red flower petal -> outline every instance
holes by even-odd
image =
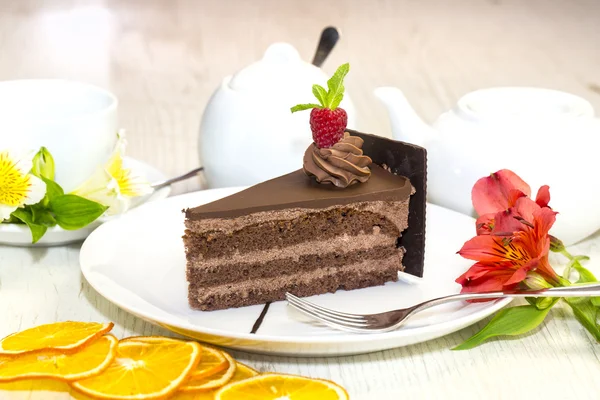
[[[515,189],[509,191],[508,200],[509,207],[510,207],[514,206],[518,199],[523,198],[528,198],[528,196],[523,192],[519,190]]]
[[[487,274],[495,271],[501,269],[506,268],[506,266],[499,265],[495,264],[485,263],[478,262],[471,266],[466,272],[456,279],[456,282],[464,286],[466,284],[470,281],[476,280],[482,277]]]
[[[485,292],[490,291],[499,291],[505,289],[511,288],[510,286],[507,288],[506,281],[514,274],[514,270],[506,269],[493,271],[480,278],[470,281],[462,287],[461,293]]]
[[[556,216],[557,212],[551,210],[551,209],[544,207],[537,210],[533,212],[533,223],[535,227],[536,234],[539,239],[547,238],[548,233],[551,228],[556,220]],[[548,240],[549,243],[549,237]]]
[[[545,185],[540,187],[537,193],[536,199],[535,202],[541,207],[548,207],[548,205],[550,201],[550,197],[549,186]]]
[[[558,283],[558,276],[554,270],[551,266],[548,261],[548,256],[546,255],[540,259],[536,271],[540,273],[548,282],[553,283]]]
[[[501,291],[504,287],[504,280],[501,278],[495,277],[491,279],[484,279],[475,281],[471,284],[467,286],[463,286],[461,293],[475,293],[495,291]]]
[[[491,214],[486,214],[479,217],[476,221],[476,229],[477,235],[482,235],[491,233],[494,227],[495,223],[494,219],[495,213],[489,213]]]
[[[458,253],[465,258],[477,261],[486,262],[498,262],[507,261],[507,249],[503,246],[501,238],[489,235],[481,235],[473,238],[466,242]]]
[[[528,222],[533,224],[533,213],[540,209],[539,205],[528,197],[522,197],[517,200],[514,207],[516,214]]]
[[[505,282],[505,285],[512,285],[517,284],[521,282],[526,278],[527,274],[527,272],[533,269],[538,262],[538,260],[535,260],[535,262],[530,262],[524,266],[516,270],[512,276]]]
[[[472,197],[473,205],[478,215],[493,213],[508,209],[511,205],[508,200],[515,200],[516,195],[521,196],[514,190],[522,192],[524,196],[530,196],[531,191],[529,185],[513,172],[505,169],[492,174],[488,177],[481,178],[475,184],[472,190]]]
[[[512,233],[516,231],[522,230],[524,226],[516,217],[521,217],[514,207],[507,210],[497,213],[494,219],[495,223],[493,233],[502,233],[507,232]],[[521,199],[527,199],[526,197]],[[534,202],[530,200],[532,203]]]

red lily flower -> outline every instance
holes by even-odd
[[[495,218],[497,227],[516,226],[517,230],[499,234],[479,235],[466,242],[458,254],[464,257],[478,262],[468,270],[455,281],[463,286],[462,293],[513,289],[526,277],[528,272],[534,270],[550,282],[557,282],[558,278],[548,261],[548,255],[550,244],[550,239],[548,232],[555,221],[557,213],[546,207],[540,207],[536,204],[538,208],[533,210],[531,223],[516,214],[516,207],[497,213]],[[517,221],[519,225],[514,225],[511,220]]]
[[[472,190],[472,199],[474,207],[479,216],[476,222],[477,235],[488,234],[499,231],[504,232],[508,231],[506,225],[500,231],[495,220],[497,213],[515,208],[514,213],[529,222],[532,222],[533,212],[540,208],[547,207],[550,200],[549,187],[546,185],[541,187],[537,194],[535,202],[530,198],[531,190],[528,184],[512,171],[504,169],[492,174],[488,177],[481,178],[475,184]]]

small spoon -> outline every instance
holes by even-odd
[[[158,190],[164,187],[169,186],[174,183],[182,181],[191,178],[195,176],[205,168],[199,167],[184,174],[165,180],[152,183],[151,186],[154,190]]]
[[[322,31],[320,39],[313,59],[312,64],[320,68],[338,41],[340,37],[339,33],[336,28],[331,26],[326,28]]]

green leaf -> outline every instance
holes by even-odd
[[[73,194],[68,194],[53,198],[50,202],[50,210],[54,213],[56,221],[63,229],[70,230],[74,230],[82,228],[94,221],[104,213],[108,207],[102,205],[98,203]]]
[[[315,96],[319,101],[321,105],[321,106],[325,107],[327,103],[328,92],[321,86],[316,84],[312,86],[312,91]]]
[[[579,278],[576,283],[584,283],[597,282],[597,280],[593,273],[584,267],[577,261],[573,264],[573,268],[579,273]]]
[[[330,104],[330,108],[333,110],[337,108],[343,99],[343,94],[340,94],[334,98]]]
[[[33,205],[28,207],[31,211],[33,222],[39,225],[43,225],[49,227],[56,226],[57,223],[50,210],[40,203]]]
[[[349,71],[350,68],[348,63],[345,63],[338,68],[332,77],[328,80],[327,84],[328,88],[328,95],[327,102],[328,108],[334,110],[337,106],[333,108],[334,100],[339,105],[343,96],[345,88],[344,89],[343,80]]]
[[[48,201],[51,200],[56,197],[64,195],[64,191],[60,185],[52,180],[43,177],[41,178],[46,184],[46,197]]]
[[[526,297],[525,299],[530,305],[535,306],[536,306],[536,304],[537,298],[531,297]]]
[[[315,108],[322,108],[321,105],[310,103],[308,104],[300,104],[295,106],[291,108],[291,112],[293,113],[299,111]]]
[[[41,147],[34,157],[33,160],[32,173],[38,177],[45,178],[50,180],[54,180],[55,174],[55,165],[54,160],[50,152],[45,147]]]
[[[565,298],[566,302],[569,304],[573,311],[576,318],[595,339],[600,342],[600,331],[599,327],[597,323],[598,312],[598,308],[593,305],[591,301],[572,301],[575,299],[581,299],[579,298]]]
[[[544,320],[550,309],[548,308],[541,310],[532,305],[525,305],[500,310],[494,317],[484,328],[466,341],[452,350],[464,350],[474,348],[490,338],[498,336],[514,336],[526,333],[538,327]]]
[[[575,284],[582,284],[589,283],[598,282],[596,278],[593,273],[584,267],[579,261],[580,260],[590,259],[584,256],[577,256],[570,262],[568,267],[571,267],[577,271],[579,277]],[[600,297],[591,297],[589,299],[594,306],[600,306]],[[571,300],[575,303],[587,301],[587,298],[574,298]]]
[[[4,220],[5,221],[0,221],[0,223],[10,223],[23,224],[23,222],[17,218],[11,215],[10,214],[9,218]]]
[[[30,208],[19,208],[10,215],[18,219],[29,227],[32,237],[32,243],[35,243],[41,239],[47,230],[46,226],[34,223],[32,214]]]
[[[44,198],[39,202],[43,207],[48,208],[50,200],[65,193],[59,184],[45,177],[41,177],[42,181],[46,184],[46,192]]]

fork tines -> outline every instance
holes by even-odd
[[[370,325],[368,320],[362,315],[339,312],[320,306],[300,298],[290,293],[286,293],[286,296],[288,303],[298,310],[309,316],[335,328],[356,332],[363,332],[369,330]]]

